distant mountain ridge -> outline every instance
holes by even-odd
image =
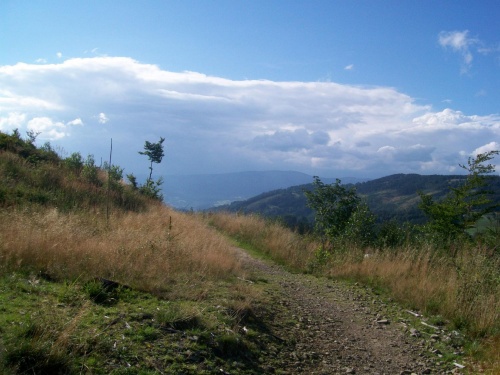
[[[245,200],[265,192],[313,182],[313,176],[304,173],[293,171],[248,171],[242,172],[219,174],[177,175],[164,176],[164,181],[162,188],[165,203],[175,208],[188,210],[192,208],[196,210],[207,209],[236,201]],[[343,181],[354,183],[368,180],[349,177],[343,177]],[[327,178],[323,179],[328,183],[334,182],[336,178]]]
[[[449,191],[449,187],[455,187],[467,177],[463,175],[429,175],[407,174],[397,174],[377,179],[354,184],[359,195],[365,199],[372,212],[376,214],[380,221],[395,220],[401,222],[421,223],[425,221],[425,216],[418,206],[420,199],[417,192],[421,191],[433,195],[438,199],[444,196]],[[220,210],[226,210],[234,212],[257,213],[270,217],[280,217],[291,226],[303,223],[313,224],[314,220],[314,212],[306,206],[307,201],[302,189],[313,189],[313,184],[304,184],[302,185],[267,192],[243,201],[234,202],[229,205],[219,207]],[[491,198],[500,204],[500,176],[492,176],[490,184],[491,188],[495,193]],[[331,183],[325,180],[321,180],[325,183]]]

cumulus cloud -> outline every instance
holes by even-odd
[[[474,156],[478,156],[476,155],[481,154],[493,151],[500,151],[500,143],[498,142],[493,141],[478,148],[473,151],[472,151],[471,155]]]
[[[62,130],[66,129],[64,123],[60,122],[55,122],[48,117],[36,117],[29,121],[27,125],[28,130],[34,131],[36,133],[40,133],[42,138],[52,140],[57,140],[62,138],[66,136],[66,133]]]
[[[146,140],[154,141],[161,136],[166,138],[165,145],[169,156],[161,166],[169,173],[212,173],[254,169],[293,169],[315,174],[329,175],[355,170],[364,175],[427,171],[435,173],[445,172],[468,154],[499,136],[500,120],[497,115],[483,116],[469,115],[450,109],[435,113],[430,106],[416,104],[413,98],[390,87],[369,87],[344,85],[333,82],[278,82],[266,80],[234,80],[192,72],[171,72],[154,65],[141,63],[126,57],[93,57],[69,59],[56,64],[19,64],[0,67],[0,125],[2,130],[14,124],[42,132],[41,136],[59,142],[66,150],[106,155],[110,137],[117,140],[113,151],[118,161],[132,169],[142,167],[141,158],[137,154]]]
[[[409,132],[422,132],[429,131],[433,132],[439,130],[464,130],[481,129],[485,130],[490,129],[498,130],[500,126],[500,116],[496,115],[482,116],[474,115],[470,116],[464,114],[460,111],[456,111],[448,108],[441,112],[427,113],[425,115],[414,118],[413,121],[414,127],[408,129]]]
[[[48,117],[36,117],[27,122],[27,129],[36,133],[40,133],[40,139],[59,140],[71,134],[68,131],[71,126],[78,125],[84,125],[80,118],[70,121],[66,123],[55,121]]]
[[[15,112],[11,113],[8,113],[6,117],[0,117],[0,131],[4,132],[8,132],[15,129],[19,128],[25,123],[26,115],[20,113]]]
[[[416,144],[408,147],[402,148],[398,148],[391,146],[385,146],[380,148],[377,152],[383,154],[386,158],[389,157],[393,160],[401,163],[420,162],[427,162],[432,161],[432,153],[435,149],[435,147],[425,146],[420,144]]]

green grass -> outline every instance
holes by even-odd
[[[252,314],[239,311],[234,309],[241,297],[231,283],[220,284],[214,293],[199,301],[190,301],[182,299],[161,299],[150,294],[125,288],[118,288],[97,298],[102,289],[97,282],[55,282],[36,275],[19,272],[11,273],[3,272],[0,277],[0,373],[72,374],[76,373],[113,374],[142,374],[165,373],[210,374],[216,369],[223,368],[228,372],[245,374],[259,372],[258,363],[259,350],[265,342],[261,323]],[[248,327],[251,334],[240,334],[242,324]]]

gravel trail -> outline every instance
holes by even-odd
[[[443,353],[454,353],[460,356],[459,338],[456,334],[426,323],[423,317],[416,317],[410,312],[391,302],[384,302],[369,288],[301,274],[292,274],[279,265],[254,258],[241,249],[236,249],[246,270],[262,288],[269,301],[261,310],[261,318],[265,321],[276,340],[276,345],[270,344],[268,352],[261,353],[262,367],[269,373],[302,374],[460,374],[459,367],[449,360],[445,362]]]

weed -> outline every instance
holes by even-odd
[[[88,298],[97,304],[110,305],[117,303],[117,292],[115,288],[110,288],[105,285],[99,280],[91,280],[83,285],[83,291],[87,294]]]
[[[194,329],[203,327],[203,324],[199,315],[199,313],[195,307],[183,304],[170,304],[156,313],[156,321],[160,326],[181,330]]]
[[[247,346],[237,335],[233,334],[225,334],[216,338],[215,343],[215,353],[219,356],[223,358],[230,358],[243,356],[247,356],[250,354]]]
[[[134,341],[142,343],[146,342],[155,341],[160,335],[159,330],[152,326],[146,326],[144,327],[140,327],[139,329],[131,331],[127,331],[129,332],[128,334]]]

